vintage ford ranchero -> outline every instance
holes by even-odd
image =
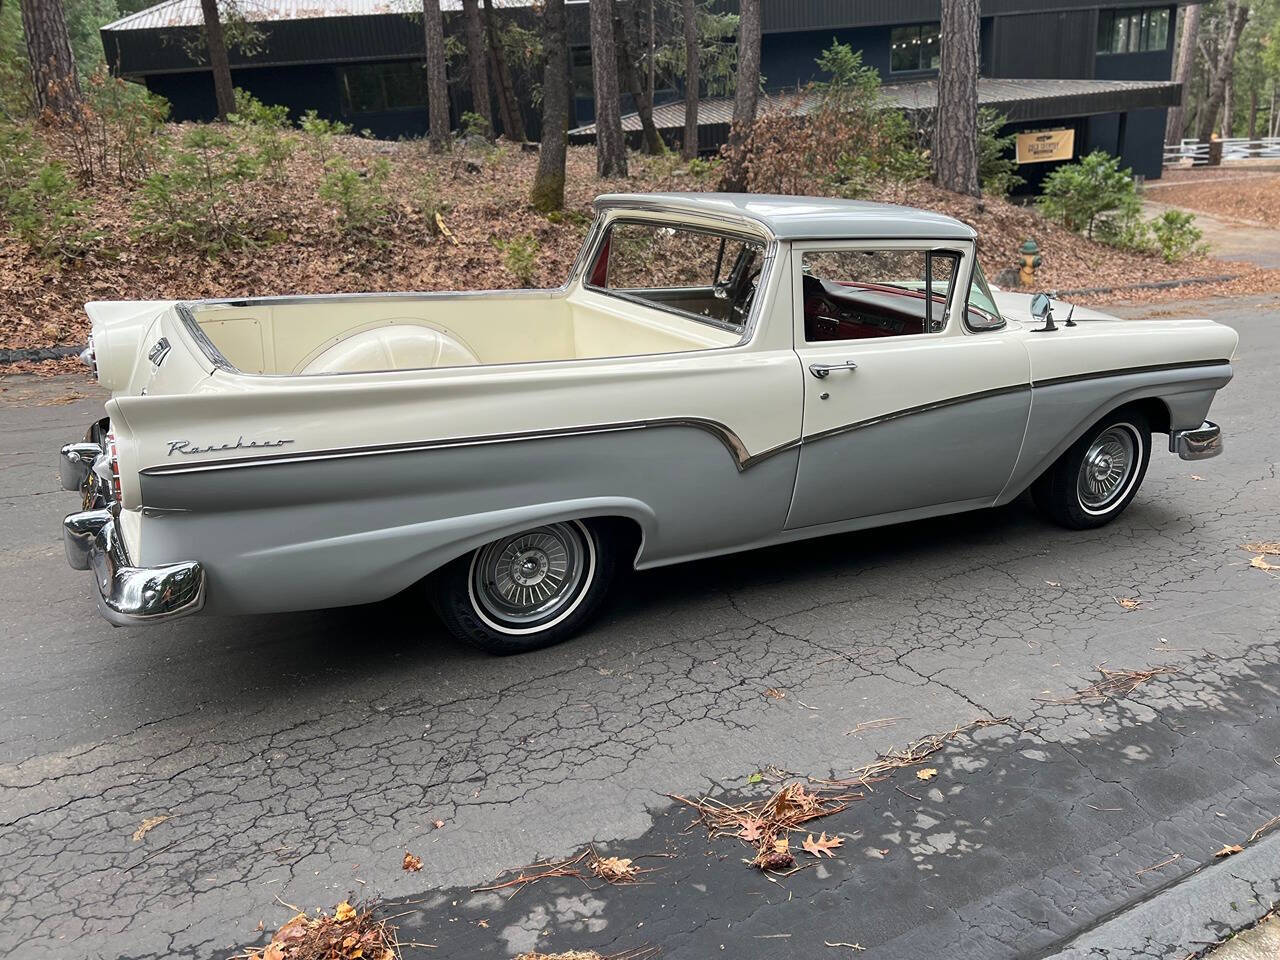
[[[595,614],[618,567],[648,568],[776,543],[1005,504],[1028,489],[1049,519],[1074,530],[1101,526],[1126,509],[1144,476],[1155,432],[1184,460],[1220,453],[1220,429],[1205,419],[1214,394],[1230,380],[1236,332],[1207,320],[1126,321],[1038,296],[993,291],[978,268],[974,230],[945,215],[834,199],[707,194],[601,196],[596,220],[565,286],[547,291],[309,296],[190,302],[101,302],[86,305],[94,325],[85,357],[111,395],[104,418],[61,452],[61,481],[85,501],[63,524],[70,565],[94,571],[101,613],[113,624],[153,623],[196,612],[250,613],[360,604],[424,588],[450,631],[496,654],[524,651],[564,639]]]

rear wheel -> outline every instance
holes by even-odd
[[[1077,440],[1033,486],[1033,498],[1042,512],[1057,524],[1072,529],[1088,529],[1102,526],[1117,517],[1131,502],[1146,472],[1150,454],[1150,429],[1147,419],[1138,410],[1120,410],[1106,417]]]
[[[447,566],[434,580],[433,600],[437,610],[451,633],[489,653],[504,655],[526,652],[561,642],[580,630],[598,611],[615,571],[614,548],[595,526],[576,520],[543,525],[498,539]]]

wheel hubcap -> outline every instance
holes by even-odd
[[[498,540],[479,549],[472,567],[472,588],[475,599],[487,614],[500,621],[513,624],[526,624],[552,617],[578,596],[584,576],[587,547],[584,534],[577,524],[555,523]]]
[[[1087,510],[1096,511],[1105,509],[1126,491],[1138,459],[1137,441],[1129,427],[1117,424],[1102,432],[1094,441],[1086,452],[1079,472],[1077,491],[1081,505]]]

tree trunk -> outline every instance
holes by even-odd
[[[450,119],[443,24],[440,0],[423,0],[424,33],[431,149],[436,152],[442,152],[447,145],[450,129]]]
[[[1200,4],[1195,4],[1183,8],[1182,29],[1172,79],[1181,84],[1179,103],[1168,110],[1166,125],[1165,142],[1169,144],[1176,144],[1181,140],[1184,130],[1184,118],[1188,95],[1188,89],[1194,64],[1202,8]]]
[[[683,0],[683,21],[686,60],[685,83],[685,121],[681,155],[687,160],[696,157],[698,153],[698,112],[700,85],[700,48],[695,9],[695,0]]]
[[[514,92],[514,86],[501,45],[491,0],[484,0],[484,16],[494,77],[497,85],[499,106],[504,135],[510,140],[523,143],[527,138],[522,114]]]
[[[207,46],[213,78],[218,118],[225,121],[235,109],[233,87],[225,38],[216,0],[201,0]]]
[[[1234,59],[1240,36],[1248,19],[1249,11],[1247,4],[1227,0],[1224,18],[1226,25],[1226,35],[1222,45],[1218,68],[1214,73],[1197,136],[1200,141],[1207,143],[1213,134],[1218,115],[1226,97],[1227,86],[1233,73]]]
[[[979,0],[943,0],[940,44],[941,58],[933,151],[936,184],[946,189],[973,196],[981,194],[978,176],[977,85],[979,66]]]
[[[479,10],[478,0],[463,0],[464,23],[473,112],[481,116],[489,127],[488,136],[493,137],[493,122],[488,77],[488,66],[486,48]]]
[[[546,0],[543,19],[546,60],[543,84],[542,138],[538,166],[530,197],[533,207],[544,212],[562,209],[564,202],[565,170],[569,97],[568,74],[569,68],[566,35],[564,0]]]
[[[621,122],[616,50],[614,41],[612,0],[590,0],[590,34],[594,93],[598,175],[602,177],[627,176],[626,149]]]
[[[70,44],[62,0],[21,0],[21,15],[34,93],[34,103],[38,114],[48,112],[52,118],[61,121],[77,120],[82,102],[76,66]]]
[[[639,25],[628,16],[617,16],[615,20],[615,34],[617,39],[618,53],[628,91],[632,94],[642,127],[644,150],[648,155],[662,155],[665,151],[665,147],[656,129],[653,119],[652,100],[641,79],[636,55]],[[638,16],[639,11],[628,9],[628,13],[634,12]]]
[[[727,191],[744,191],[748,185],[746,153],[754,126],[759,96],[761,41],[761,0],[741,0],[738,45],[738,60],[735,88],[733,119],[726,150],[726,169],[720,187]]]
[[[1223,117],[1221,127],[1221,137],[1225,139],[1233,136],[1234,124],[1234,76],[1228,76],[1224,87],[1223,110]]]

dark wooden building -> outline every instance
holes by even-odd
[[[1072,130],[1072,156],[1101,148],[1120,157],[1140,175],[1159,177],[1166,108],[1178,99],[1178,85],[1170,83],[1176,4],[1137,6],[1104,0],[981,0],[982,100],[1006,113],[1014,130]],[[256,0],[237,6],[256,28],[261,40],[252,51],[231,50],[234,83],[269,103],[286,104],[296,117],[309,109],[380,137],[422,136],[427,128],[421,5],[401,0]],[[882,74],[887,94],[905,107],[928,106],[936,94],[940,0],[763,0],[762,71],[768,91],[793,91],[816,76],[815,58],[834,40],[851,44]],[[175,119],[210,119],[215,113],[212,80],[201,55],[200,0],[168,0],[102,28],[108,61],[118,75],[138,81],[170,101]],[[593,138],[586,0],[567,0],[576,140]],[[710,98],[700,111],[700,145],[713,150],[727,135],[726,99]],[[675,137],[684,125],[678,90],[659,91],[658,125]],[[495,14],[536,30],[535,0],[494,0]],[[462,39],[461,0],[443,0],[446,34]],[[454,121],[473,106],[464,82],[449,84]],[[1028,164],[1022,172],[1033,184],[1052,163]],[[526,127],[536,136],[539,116],[525,96]],[[732,10],[736,0],[719,0],[717,6]],[[639,131],[634,116],[626,124]]]

